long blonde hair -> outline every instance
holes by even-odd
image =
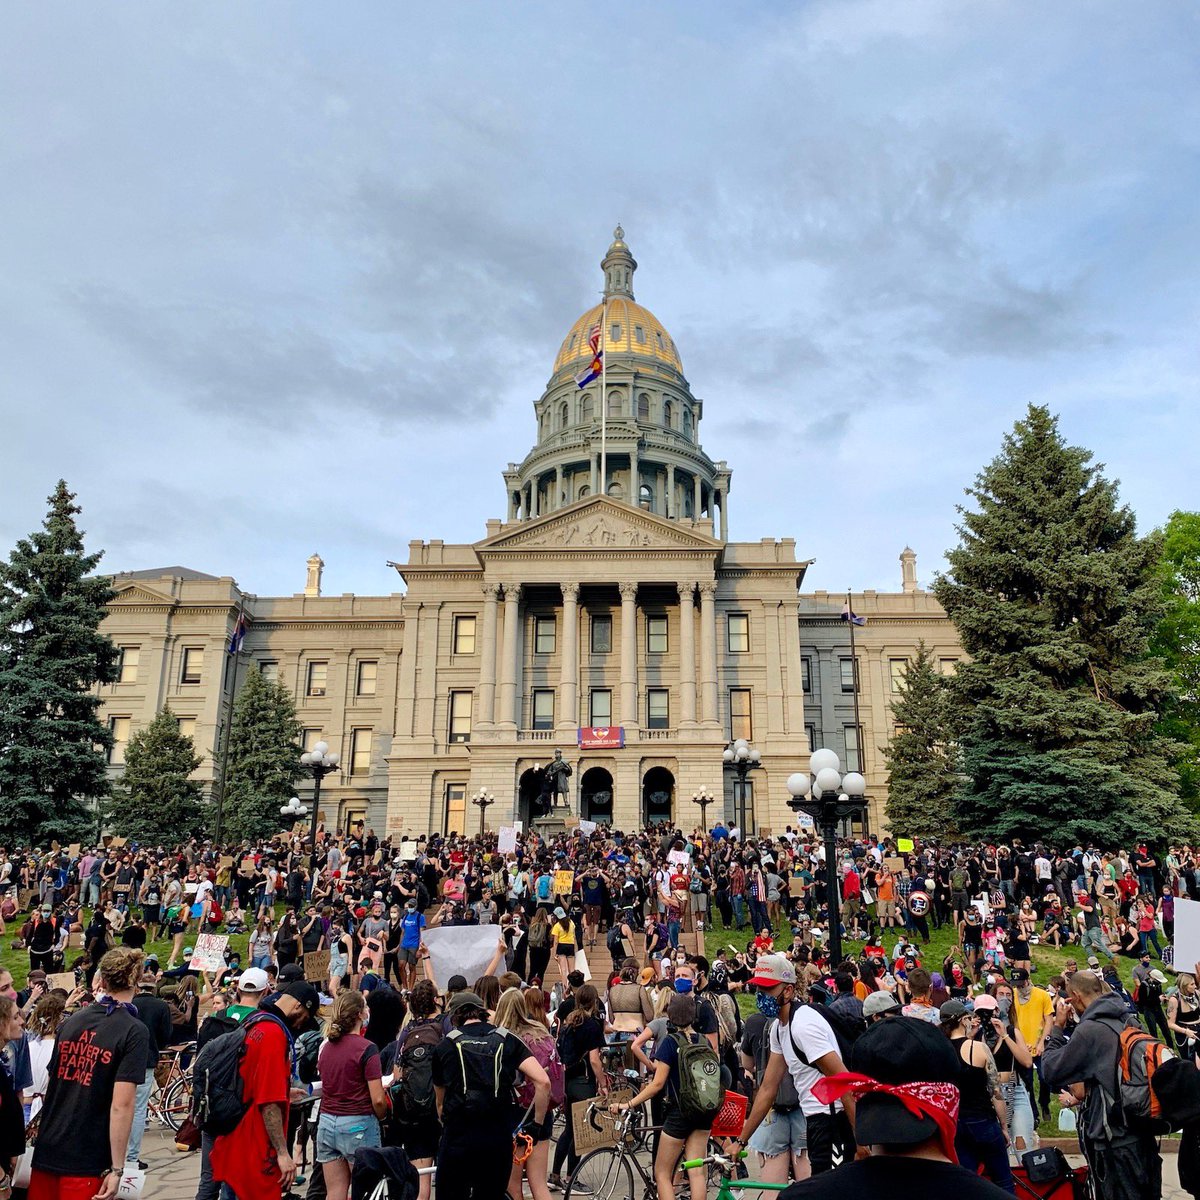
[[[527,1013],[522,992],[519,988],[509,988],[501,994],[495,1010],[495,1026],[508,1030],[526,1042],[539,1040],[552,1036],[544,1025],[530,1019]]]
[[[355,991],[346,991],[339,994],[334,1001],[330,1018],[327,1028],[327,1037],[329,1042],[336,1042],[354,1029],[366,1007],[362,993]]]

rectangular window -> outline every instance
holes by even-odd
[[[860,728],[854,724],[844,725],[844,760],[847,770],[852,770],[860,772],[863,770],[861,747]]]
[[[555,693],[553,689],[535,689],[532,695],[532,729],[537,730],[549,730],[554,728],[555,716]]]
[[[890,689],[893,694],[901,692],[908,665],[908,660],[904,658],[893,658],[889,660],[890,684]]]
[[[108,764],[116,766],[124,764],[126,747],[129,740],[131,727],[131,718],[127,716],[113,716],[108,719],[108,729],[113,739],[112,744],[107,756]]]
[[[651,729],[667,729],[669,725],[669,689],[663,688],[650,688],[647,693],[647,727]]]
[[[957,670],[959,660],[955,658],[942,658],[940,661],[941,674],[945,676],[954,676]]]
[[[324,697],[326,693],[328,673],[328,662],[312,662],[308,663],[306,694],[310,697]]]
[[[535,619],[535,654],[554,654],[556,647],[556,618],[551,615],[543,616],[539,615]]]
[[[459,783],[450,783],[446,785],[445,798],[445,832],[449,833],[453,832],[460,833],[464,831],[466,820],[466,785]]]
[[[750,648],[749,625],[749,618],[747,614],[730,613],[727,618],[727,642],[729,654],[748,653]]]
[[[466,743],[470,741],[472,721],[472,710],[473,692],[464,690],[450,692],[449,719],[449,743]]]
[[[204,647],[185,647],[182,652],[182,663],[180,680],[182,684],[197,684],[201,682],[204,662]]]
[[[197,719],[194,717],[178,717],[178,729],[180,734],[195,741]]]
[[[645,344],[646,341],[644,328],[639,325],[635,325],[635,339],[640,344]]]
[[[590,693],[590,724],[594,727],[606,727],[611,725],[612,713],[612,692],[608,689],[593,689]]]
[[[366,775],[370,773],[372,749],[373,731],[369,728],[356,728],[351,731],[350,775]]]
[[[275,660],[263,660],[258,663],[261,676],[265,681],[273,684],[278,682],[278,662]]]
[[[358,662],[356,674],[356,695],[360,697],[371,697],[376,695],[377,687],[378,663],[373,660],[363,660]]]
[[[812,682],[811,659],[806,657],[802,658],[801,671],[802,693],[808,695],[812,693]]]
[[[859,676],[858,661],[849,657],[843,657],[839,659],[840,671],[840,684],[842,693],[854,693],[860,683]]]
[[[473,655],[476,650],[476,617],[472,615],[459,615],[454,618],[453,641],[453,655]]]
[[[307,727],[302,730],[301,747],[303,752],[307,752],[312,750],[316,743],[322,740],[322,729],[313,727]]]
[[[612,615],[594,615],[591,619],[591,653],[596,654],[607,654],[612,652]]]
[[[118,653],[118,676],[116,682],[123,684],[131,684],[137,681],[140,653],[140,646],[120,646]]]
[[[647,652],[651,654],[664,654],[668,652],[668,624],[666,615],[647,615]]]
[[[730,713],[730,740],[745,739],[749,741],[753,738],[752,723],[751,689],[737,688],[729,691]]]
[[[808,740],[808,749],[810,753],[817,749],[817,737],[816,726],[813,724],[806,724],[805,727],[806,736]]]

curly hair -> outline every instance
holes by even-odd
[[[37,1002],[27,1024],[27,1030],[32,1036],[40,1038],[53,1037],[65,1016],[66,996],[59,991],[52,991],[42,996]]]
[[[107,992],[129,991],[135,988],[141,976],[143,968],[143,956],[142,951],[129,947],[117,947],[106,952],[100,959],[99,967],[102,983]]]

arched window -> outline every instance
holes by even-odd
[[[607,416],[610,420],[622,418],[622,403],[620,393],[614,391],[609,394],[607,402],[608,406]]]
[[[590,486],[584,483],[579,489],[577,495],[577,499],[581,499],[590,495]]]
[[[581,406],[581,422],[584,424],[590,424],[594,420],[593,403],[593,396],[589,393],[585,393]]]
[[[670,400],[665,400],[663,406],[663,425],[669,429],[673,427],[673,407]]]
[[[559,426],[560,430],[566,429],[569,423],[569,404],[565,401],[561,404],[559,416]]]
[[[649,422],[650,418],[650,396],[644,392],[638,395],[638,418],[639,422]]]
[[[643,483],[639,490],[639,502],[641,506],[653,509],[654,499],[654,493],[651,485]]]
[[[690,409],[685,407],[683,410],[683,432],[684,436],[690,439],[693,431],[692,424],[692,414]]]

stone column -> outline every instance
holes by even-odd
[[[664,515],[669,518],[676,517],[675,484],[675,469],[674,464],[668,464],[666,469],[667,473],[667,478]]]
[[[694,600],[695,581],[685,581],[678,585],[680,604],[680,725],[694,725],[696,720],[696,698]]]
[[[717,690],[715,597],[717,583],[704,581],[699,584],[701,599],[700,661],[701,665],[701,720],[706,723],[718,723]]]
[[[640,468],[637,442],[635,438],[630,450],[630,461],[631,495],[628,500],[632,505],[640,507]]]
[[[562,496],[563,474],[561,463],[555,468],[555,493],[552,504],[550,506],[551,510],[555,510],[562,507]]]
[[[694,477],[693,483],[694,491],[694,519],[699,520],[702,515],[702,481],[698,472]]]
[[[500,587],[494,583],[484,583],[483,588],[485,599],[482,635],[479,694],[480,699],[479,720],[480,724],[490,724],[495,722],[496,665],[496,641],[498,606]]]
[[[636,599],[638,584],[624,581],[619,586],[621,598],[621,689],[620,722],[623,726],[636,728],[638,711],[637,702],[637,620]]]
[[[723,542],[728,541],[727,504],[727,489],[722,489],[720,496],[720,537]]]
[[[598,454],[592,453],[589,457],[589,471],[590,475],[589,484],[589,494],[593,496],[599,494],[597,483],[599,458]]]
[[[507,520],[510,524],[514,520],[515,514],[515,502],[514,493],[510,486],[508,489],[508,513]]]
[[[511,584],[504,587],[504,615],[502,673],[500,685],[500,722],[514,728],[517,722],[516,683],[519,664],[518,657],[520,653],[519,623],[520,619],[519,606],[521,589],[519,584]]]
[[[563,598],[563,643],[560,673],[559,698],[559,710],[556,715],[556,724],[561,727],[577,727],[579,715],[578,669],[578,606],[579,584],[574,582],[564,582],[561,586]]]

